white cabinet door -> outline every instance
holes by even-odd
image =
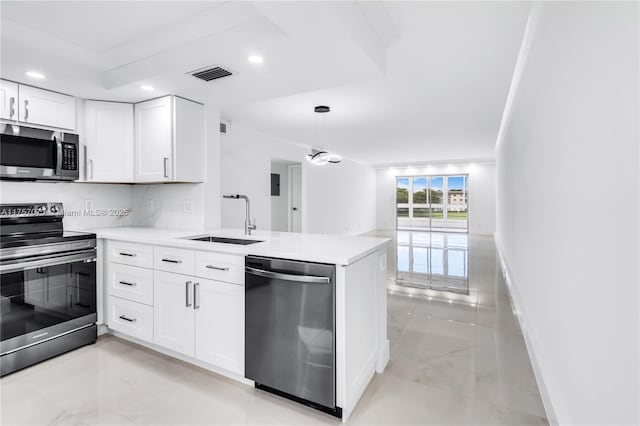
[[[18,96],[18,84],[4,80],[0,80],[0,118],[8,120],[18,120],[19,111]]]
[[[154,271],[154,343],[165,348],[193,357],[194,353],[194,341],[195,337],[194,326],[193,285],[193,278],[188,276],[165,272]]]
[[[205,175],[205,133],[204,106],[198,103],[181,98],[175,96],[174,101],[174,118],[175,134],[173,157],[173,163],[174,167],[173,180],[181,182],[203,182]]]
[[[97,182],[132,182],[134,175],[134,121],[133,105],[125,103],[94,101],[87,101],[85,110],[86,116],[86,127],[85,131],[87,150],[87,180]]]
[[[135,104],[135,140],[136,152],[135,181],[140,182],[150,182],[171,181],[173,165],[172,156],[173,128],[172,96],[165,97]]]
[[[195,358],[238,374],[244,377],[244,286],[203,279],[196,279],[195,296],[195,324],[196,334],[195,345]]]
[[[18,88],[19,93],[20,113],[17,119],[21,122],[74,130],[76,126],[76,102],[74,97],[20,84]]]

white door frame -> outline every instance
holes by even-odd
[[[292,207],[292,192],[293,188],[292,183],[293,183],[292,174],[292,169],[296,168],[300,168],[300,203],[302,203],[302,164],[291,164],[287,166],[288,172],[287,204],[288,210],[287,218],[288,224],[287,228],[288,232],[292,232],[292,216],[293,212]],[[300,212],[301,229],[302,231],[302,216],[303,212],[300,204],[298,208]]]

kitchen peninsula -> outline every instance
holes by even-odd
[[[305,370],[306,377],[314,375],[318,357],[332,356],[331,404],[314,404],[315,389],[302,388],[292,399],[347,419],[375,373],[383,371],[389,359],[389,344],[386,331],[386,249],[389,239],[377,238],[259,231],[246,237],[241,230],[189,231],[139,227],[116,227],[95,230],[98,238],[98,295],[98,322],[102,330],[166,354],[252,385],[245,363],[250,355],[245,339],[251,317],[245,309],[245,291],[249,292],[249,282],[245,280],[252,268],[245,264],[245,259],[265,259],[279,263],[291,261],[310,270],[315,265],[332,268],[335,280],[325,279],[332,284],[333,329],[299,323],[296,328],[308,358],[290,354]],[[270,272],[276,283],[296,276],[301,283],[311,283],[309,273],[290,275]],[[315,297],[300,300],[313,306],[304,308],[304,315],[318,307],[320,301]],[[282,389],[275,388],[275,393],[290,397],[292,392],[285,385]],[[283,291],[269,295],[282,303]],[[308,285],[308,292],[317,291],[319,285]],[[230,239],[237,243],[210,242],[210,240],[226,241]],[[290,306],[287,310],[296,311],[303,307]],[[331,344],[321,343],[328,338]],[[294,291],[297,287],[285,287]]]

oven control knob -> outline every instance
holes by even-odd
[[[46,206],[42,205],[37,208],[37,213],[41,215],[45,214],[46,212]]]
[[[58,207],[54,205],[50,207],[50,210],[49,208],[51,214],[57,214],[58,212]]]

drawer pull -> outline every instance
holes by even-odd
[[[138,285],[136,283],[132,283],[124,281],[119,281],[119,285],[120,284],[128,286],[134,286]]]
[[[177,264],[181,264],[182,262],[182,260],[178,260],[163,258],[162,261],[165,262]]]
[[[229,271],[229,268],[227,267],[219,267],[212,265],[206,265],[205,267],[209,269],[211,269],[221,271]]]
[[[120,319],[130,322],[134,322],[137,320],[134,318],[132,319],[127,317],[123,315],[119,316]]]
[[[119,255],[123,256],[132,257],[136,257],[137,255],[135,254],[123,252],[120,252]]]

